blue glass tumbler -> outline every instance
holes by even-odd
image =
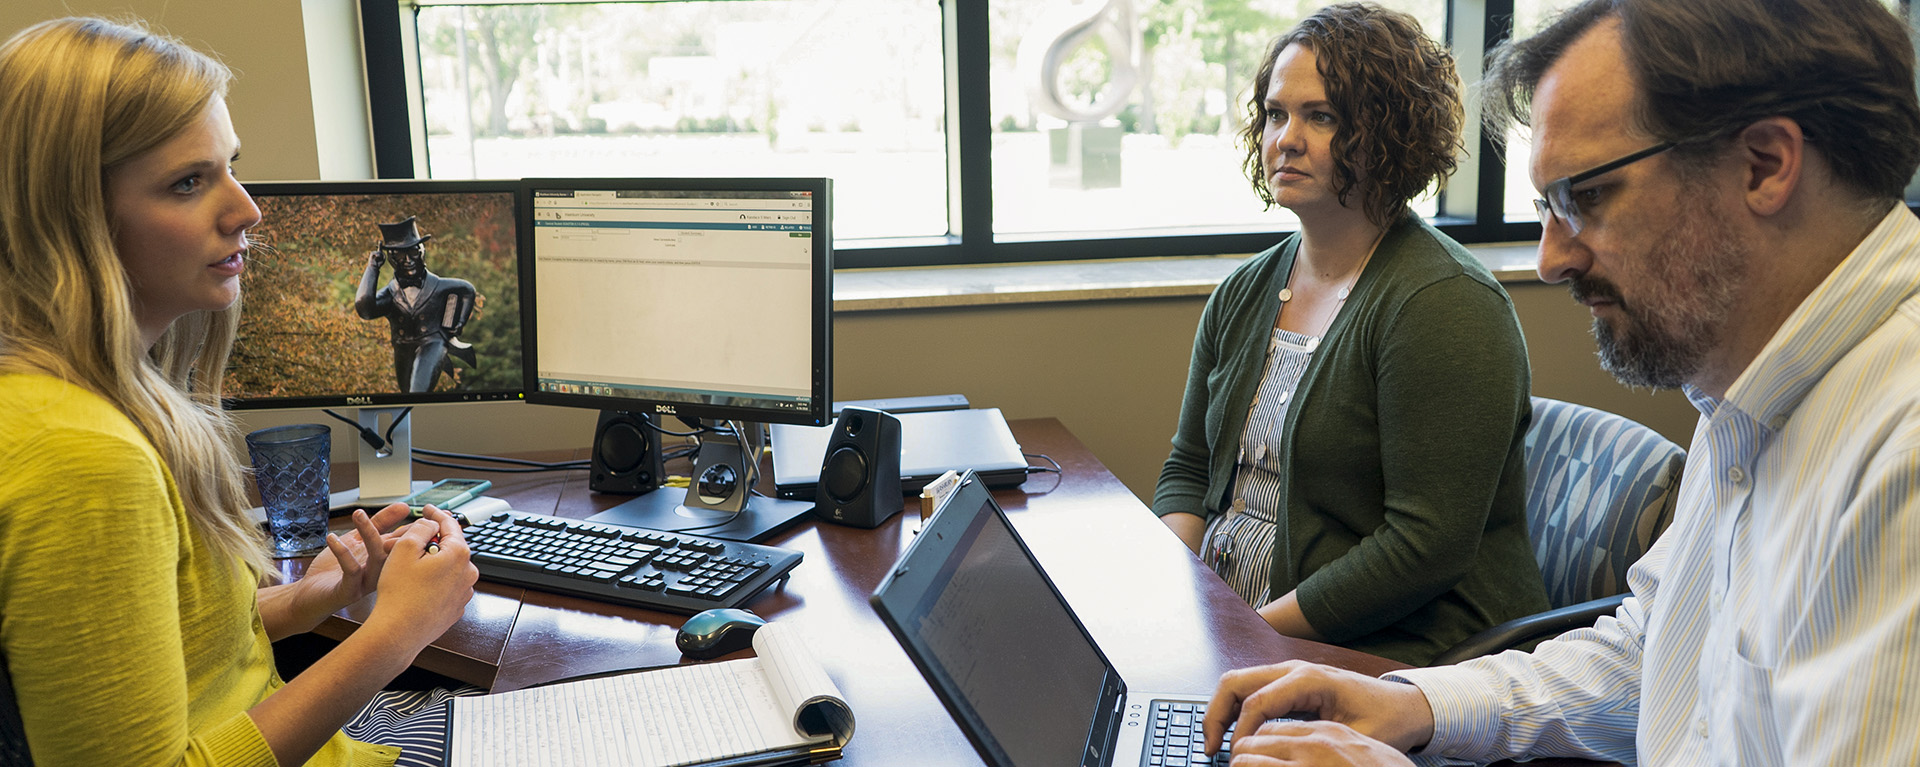
[[[247,435],[246,441],[269,530],[271,554],[277,558],[308,556],[324,549],[329,511],[330,429],[323,424],[297,424],[257,430]]]

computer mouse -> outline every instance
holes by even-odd
[[[676,635],[676,645],[686,657],[705,660],[750,647],[754,632],[766,624],[766,620],[746,610],[730,608],[705,610],[689,618]]]

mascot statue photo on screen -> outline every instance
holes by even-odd
[[[368,255],[368,264],[355,296],[355,312],[364,320],[386,318],[390,325],[396,378],[401,393],[431,392],[450,356],[474,366],[477,358],[472,346],[457,339],[473,312],[477,292],[469,281],[436,275],[425,266],[425,244],[433,235],[420,233],[414,216],[401,221],[378,224],[382,237],[377,249]],[[384,265],[391,261],[395,278],[374,292]]]

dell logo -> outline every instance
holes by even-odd
[[[346,398],[346,404],[351,405],[372,405],[372,398],[369,396],[354,396]]]
[[[661,404],[655,406],[655,411],[658,413],[668,415],[676,415],[676,410],[674,406]]]

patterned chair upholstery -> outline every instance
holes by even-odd
[[[1672,521],[1686,451],[1648,427],[1616,414],[1553,399],[1533,397],[1533,421],[1525,439],[1529,532],[1553,610],[1492,627],[1462,642],[1434,662],[1439,665],[1525,645],[1586,624],[1616,608],[1627,591],[1626,573]]]
[[[1627,592],[1626,570],[1643,555],[1671,521],[1686,451],[1646,426],[1614,414],[1558,400],[1533,397],[1533,423],[1525,439],[1530,536],[1545,582],[1550,603],[1557,608]]]

